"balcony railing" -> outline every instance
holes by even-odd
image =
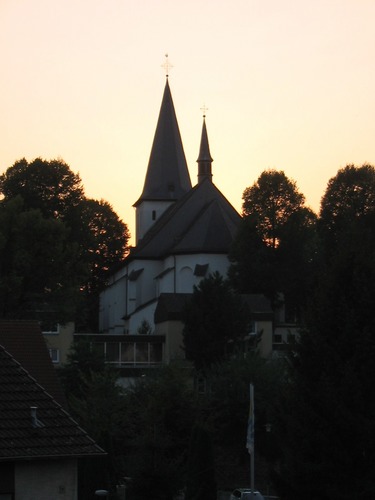
[[[163,364],[164,356],[164,336],[158,336],[148,335],[143,336],[139,335],[120,335],[122,336],[101,334],[89,335],[81,335],[75,335],[76,339],[86,338],[90,343],[93,349],[97,352],[103,355],[106,363],[119,367],[134,367],[157,366]]]

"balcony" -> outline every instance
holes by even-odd
[[[93,348],[104,356],[105,362],[118,368],[140,368],[161,366],[164,361],[164,351],[165,337],[160,335],[116,335],[96,334],[92,335],[88,334],[74,334],[74,340],[88,340]]]

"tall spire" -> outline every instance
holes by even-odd
[[[144,184],[143,191],[140,197],[134,205],[137,206],[143,201],[170,201],[177,200],[192,188],[191,183],[181,138],[168,80],[167,77],[155,134]]]
[[[205,119],[205,113],[203,116],[203,122],[201,138],[199,156],[197,160],[198,166],[198,183],[202,182],[206,177],[212,181],[212,164],[213,160],[210,154],[209,144]]]

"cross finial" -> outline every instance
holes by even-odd
[[[167,79],[169,75],[169,70],[174,67],[173,66],[169,61],[168,57],[168,53],[166,53],[165,56],[165,61],[163,65],[161,66],[165,69],[166,75]]]
[[[207,117],[206,116],[206,112],[208,111],[208,109],[205,104],[204,104],[202,108],[200,108],[203,112],[203,118]]]

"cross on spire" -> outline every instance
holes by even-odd
[[[204,104],[202,108],[200,108],[202,112],[203,110],[203,118],[207,117],[206,116],[206,111],[207,113],[208,109],[205,104]]]
[[[169,61],[168,57],[168,53],[166,53],[165,56],[165,61],[163,65],[161,66],[165,69],[166,75],[167,79],[169,75],[169,70],[173,68],[173,66]]]

